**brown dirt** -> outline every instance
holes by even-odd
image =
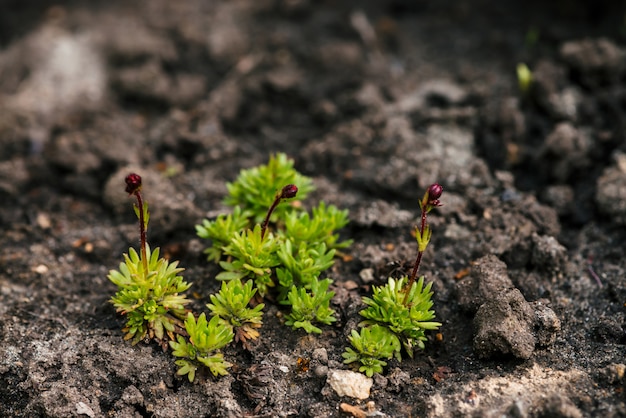
[[[313,0],[93,2],[4,1],[0,29],[0,245],[0,416],[29,417],[111,416],[122,417],[354,416],[501,417],[626,417],[625,371],[626,355],[626,229],[626,8],[617,2],[459,1],[317,1]],[[132,169],[146,178],[145,195],[152,208],[150,242],[181,263],[197,297],[194,308],[199,311],[217,288],[216,267],[206,262],[192,226],[222,210],[226,184],[241,170],[264,162],[273,152],[285,152],[296,160],[297,169],[314,178],[318,189],[305,203],[311,207],[320,199],[351,211],[351,223],[342,234],[355,240],[349,261],[339,260],[328,274],[335,282],[338,322],[317,337],[283,327],[278,307],[268,304],[261,339],[249,353],[238,347],[227,348],[224,355],[235,365],[230,376],[218,380],[204,375],[193,385],[175,375],[173,360],[153,344],[131,346],[122,340],[122,321],[108,301],[116,289],[105,277],[137,239],[131,206],[121,179]],[[375,375],[368,400],[338,396],[326,379],[334,369],[349,369],[340,362],[349,332],[359,322],[360,297],[390,276],[406,274],[416,253],[410,231],[418,217],[417,199],[435,180],[444,186],[443,207],[432,213],[433,240],[421,270],[433,284],[435,307],[442,332],[412,359],[390,362],[383,375]],[[523,61],[534,72],[530,90],[520,92],[514,68]],[[298,368],[298,357],[311,360],[308,372]]]

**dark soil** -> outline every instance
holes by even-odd
[[[236,417],[243,416],[626,417],[626,258],[626,7],[618,1],[416,1],[318,1],[312,0],[91,2],[3,1],[0,16],[0,325],[0,416],[25,417]],[[172,259],[180,260],[195,296],[193,309],[200,312],[218,286],[216,265],[207,264],[193,226],[224,209],[225,182],[235,180],[239,170],[261,164],[278,151],[295,158],[297,170],[314,178],[318,190],[304,203],[310,207],[322,200],[350,210],[351,224],[341,233],[356,242],[328,274],[334,281],[338,322],[315,337],[282,326],[279,307],[267,304],[261,338],[249,352],[236,345],[225,350],[226,359],[235,364],[229,377],[200,376],[194,385],[176,375],[172,358],[153,343],[132,346],[121,339],[123,320],[108,302],[116,287],[105,278],[137,241],[132,202],[124,192],[123,176],[134,170],[145,178],[144,192],[152,211],[149,240]],[[401,362],[391,361],[382,375],[375,375],[367,400],[339,395],[331,383],[338,374],[350,330],[359,323],[360,297],[387,279],[408,273],[417,247],[409,232],[419,219],[417,200],[433,181],[444,185],[443,206],[430,214],[433,237],[420,271],[432,282],[441,335],[431,332],[425,351]],[[524,62],[534,74],[529,89],[519,89],[515,69]],[[298,366],[298,358],[311,361],[308,370]]]

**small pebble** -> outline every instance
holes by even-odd
[[[346,396],[358,399],[367,399],[370,395],[370,390],[373,383],[373,379],[369,378],[362,374],[346,370],[333,370],[328,375],[327,382],[334,391],[340,396]]]

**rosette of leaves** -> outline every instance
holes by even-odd
[[[251,217],[255,223],[262,222],[267,210],[275,200],[276,191],[281,189],[285,184],[296,184],[298,188],[298,200],[304,199],[314,188],[311,179],[297,172],[294,168],[294,161],[290,159],[283,153],[271,156],[267,164],[241,171],[235,182],[227,183],[228,195],[225,200],[226,205],[239,206],[251,212]],[[283,205],[276,208],[271,220],[284,219],[285,214],[293,210],[293,205]]]
[[[334,310],[329,307],[330,301],[335,293],[328,290],[331,280],[327,279],[319,281],[316,278],[311,281],[309,293],[304,287],[293,286],[287,296],[287,299],[281,302],[282,304],[291,305],[291,313],[287,314],[285,324],[295,329],[302,328],[308,333],[316,333],[321,334],[321,329],[312,324],[314,322],[329,325],[337,320],[334,316]]]
[[[250,223],[251,212],[242,210],[240,206],[235,206],[232,214],[221,214],[214,220],[204,219],[202,225],[196,225],[196,231],[198,236],[202,238],[211,240],[211,247],[208,247],[204,252],[207,256],[207,260],[218,263],[222,257],[224,252],[224,248],[229,245],[235,234],[240,232],[249,227]]]
[[[222,283],[220,291],[216,294],[210,296],[211,303],[206,305],[213,315],[218,317],[225,323],[233,328],[236,342],[242,341],[244,348],[248,348],[246,340],[258,338],[259,332],[256,330],[262,326],[262,320],[264,304],[259,304],[252,308],[249,307],[249,303],[258,289],[253,288],[253,281],[247,281],[244,285],[240,280],[236,279]]]
[[[413,358],[413,351],[416,346],[424,350],[424,343],[427,339],[424,333],[425,330],[437,330],[442,324],[431,320],[435,318],[435,312],[431,308],[433,304],[431,298],[434,293],[430,291],[432,283],[424,286],[424,279],[422,275],[418,281],[413,283],[409,289],[406,288],[408,278],[404,277],[399,280],[390,278],[385,286],[374,286],[372,298],[363,297],[363,302],[368,306],[359,313],[366,319],[361,325],[372,325],[376,324],[386,327],[399,339],[409,356]],[[399,346],[395,354],[398,360],[402,359]]]
[[[235,233],[232,238],[231,242],[223,249],[225,254],[231,257],[230,261],[221,261],[220,266],[225,270],[216,276],[217,280],[253,279],[261,295],[267,294],[269,288],[275,286],[272,276],[272,268],[276,267],[280,262],[277,255],[277,251],[279,246],[277,241],[272,234],[268,234],[263,238],[261,227],[258,223],[252,230],[248,229],[240,233]]]
[[[365,373],[369,378],[375,373],[381,373],[388,363],[382,359],[390,359],[401,349],[400,339],[385,327],[377,325],[372,326],[360,328],[360,333],[352,329],[351,334],[348,338],[353,348],[348,347],[342,355],[345,364],[349,364],[355,362],[360,362],[359,371]]]
[[[346,248],[351,244],[351,240],[338,242],[339,235],[334,232],[348,224],[348,210],[340,210],[334,205],[326,206],[325,202],[320,202],[318,206],[312,209],[312,216],[305,212],[298,213],[294,212],[286,214],[284,231],[280,231],[281,235],[285,236],[292,240],[297,246],[301,243],[314,244],[319,243],[323,243],[330,249]]]
[[[182,321],[186,313],[185,306],[190,302],[183,293],[192,285],[185,282],[179,273],[185,269],[178,267],[178,262],[169,263],[166,259],[159,258],[159,248],[151,250],[146,243],[145,255],[148,260],[145,264],[141,256],[131,247],[128,254],[124,254],[124,260],[119,267],[119,271],[111,270],[108,275],[109,280],[118,286],[119,290],[111,299],[117,311],[127,316],[124,340],[132,340],[133,345],[146,338],[154,339],[166,348],[167,338],[174,339],[174,334],[177,329],[182,329]]]
[[[234,335],[231,327],[220,320],[217,315],[207,322],[206,316],[203,312],[196,321],[192,313],[188,313],[185,323],[185,328],[189,336],[188,340],[179,335],[176,341],[170,341],[170,345],[173,350],[172,355],[181,358],[174,363],[180,367],[176,374],[183,376],[187,375],[190,382],[194,380],[197,370],[202,366],[206,366],[214,376],[228,375],[227,369],[233,365],[223,359],[223,354],[219,351],[233,340]]]

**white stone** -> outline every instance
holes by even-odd
[[[371,388],[373,383],[373,379],[367,377],[362,374],[346,370],[332,370],[328,375],[327,382],[334,391],[340,396],[346,396],[363,400],[369,397]]]

